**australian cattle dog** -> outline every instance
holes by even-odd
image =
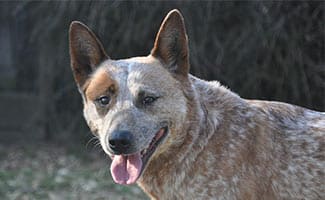
[[[178,10],[171,10],[163,21],[155,40],[153,48],[148,56],[114,60],[109,58],[99,40],[88,27],[77,21],[71,22],[69,37],[71,64],[74,78],[83,99],[85,118],[94,135],[98,137],[102,147],[112,160],[110,168],[111,174],[116,183],[128,185],[136,183],[153,199],[173,200],[178,199],[227,199],[260,200],[271,199],[318,200],[325,199],[325,135],[325,114],[285,103],[244,99],[222,86],[216,81],[208,82],[189,74],[189,47],[183,18]]]

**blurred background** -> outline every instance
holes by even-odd
[[[177,8],[183,13],[189,38],[191,69],[191,73],[203,79],[219,81],[244,98],[254,98],[281,101],[325,112],[325,3],[320,1],[275,2],[267,1],[205,1],[201,2],[187,1],[157,1],[153,2],[141,1],[74,1],[70,2],[62,1],[49,2],[33,1],[0,1],[0,186],[0,198],[5,199],[146,199],[138,187],[119,187],[112,183],[109,171],[109,159],[103,154],[97,140],[93,138],[82,117],[82,101],[73,80],[69,62],[68,39],[68,30],[70,22],[77,19],[88,25],[100,38],[109,56],[116,59],[149,54],[159,27],[162,20],[169,10]]]

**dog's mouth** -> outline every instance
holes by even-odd
[[[168,131],[168,127],[165,127],[160,129],[147,147],[140,151],[136,153],[127,155],[112,155],[112,162],[110,170],[113,178],[116,183],[121,184],[132,184],[136,182],[141,175],[145,168],[147,163],[159,145],[164,139],[167,135]]]

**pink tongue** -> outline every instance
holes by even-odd
[[[136,153],[136,154],[126,156],[120,155],[114,155],[113,161],[112,161],[110,170],[113,178],[116,183],[121,184],[131,184],[135,183],[139,176],[142,168],[142,162],[140,153]]]

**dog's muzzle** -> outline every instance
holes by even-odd
[[[113,179],[116,183],[123,184],[131,184],[135,183],[142,173],[147,163],[159,145],[161,143],[168,133],[168,127],[159,129],[147,147],[139,151],[134,151],[133,139],[134,138],[131,132],[125,131],[115,131],[108,137],[109,147],[110,151],[113,151],[113,155],[111,155],[112,161],[110,169]]]

